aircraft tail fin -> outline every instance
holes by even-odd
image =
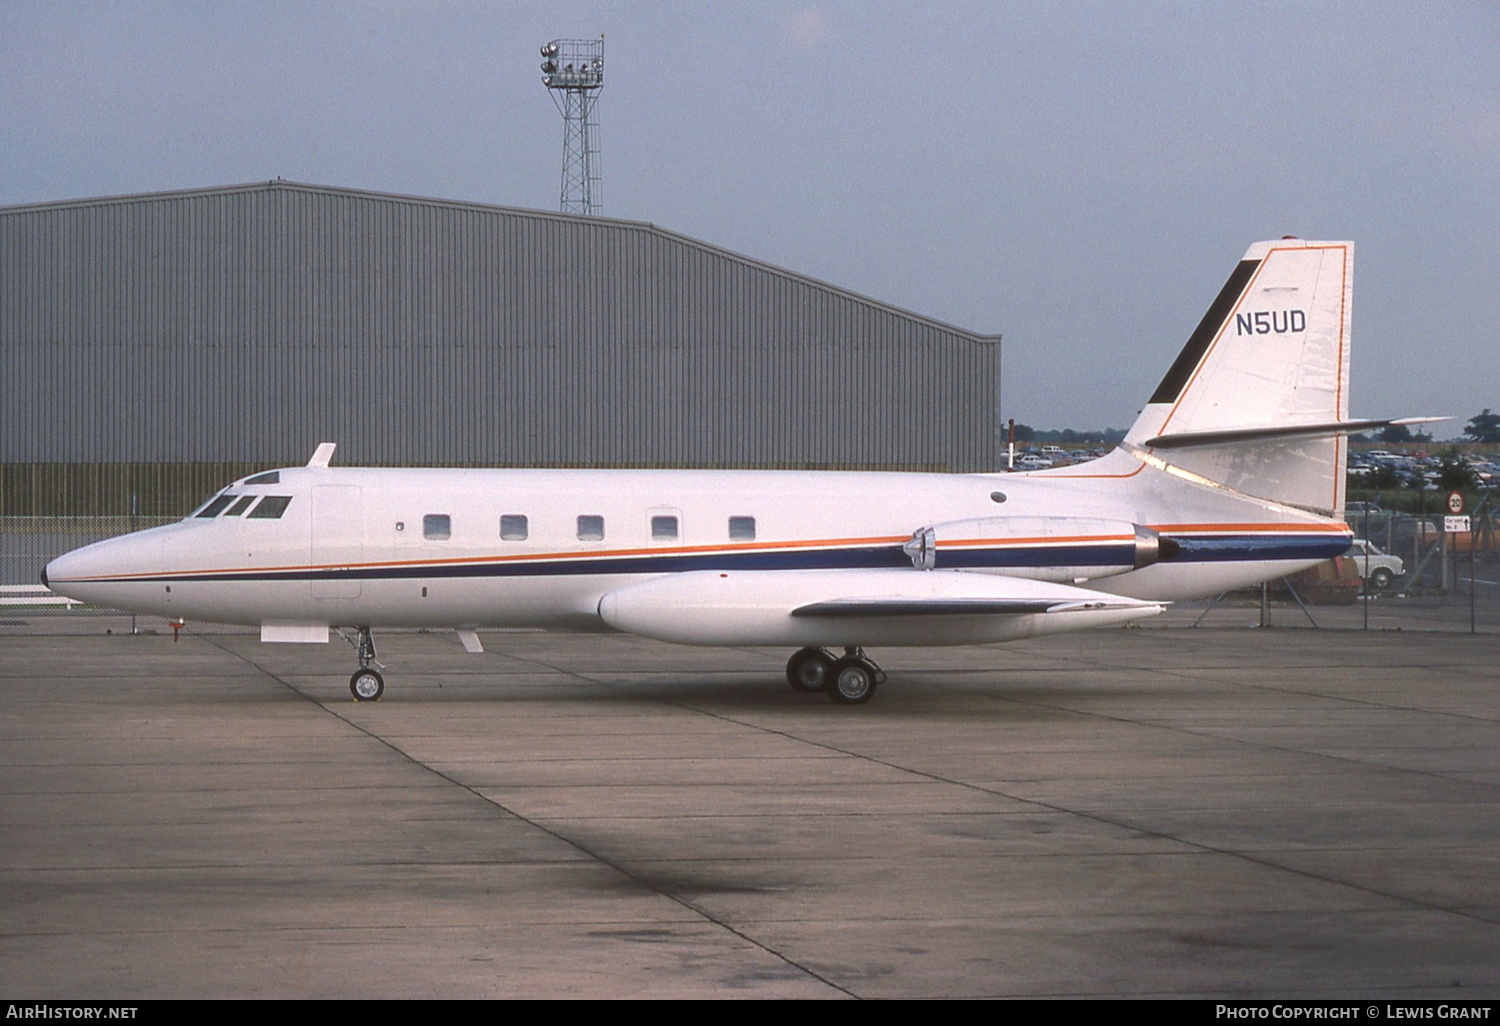
[[[1327,515],[1337,515],[1343,509],[1348,433],[1390,422],[1348,420],[1348,389],[1353,243],[1286,239],[1251,245],[1128,433],[1124,446],[1148,462],[1251,495]]]

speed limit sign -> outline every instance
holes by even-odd
[[[1455,490],[1448,493],[1446,497],[1446,507],[1449,514],[1458,515],[1462,513],[1464,508],[1464,498],[1461,492]]]

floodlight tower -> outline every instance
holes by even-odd
[[[603,35],[597,40],[553,40],[541,48],[543,80],[565,122],[564,154],[561,181],[560,210],[565,213],[592,214],[599,212],[602,203],[596,108],[599,91],[603,84],[603,39]]]

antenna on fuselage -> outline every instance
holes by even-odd
[[[330,442],[321,442],[318,446],[306,466],[310,468],[328,468],[338,443]]]

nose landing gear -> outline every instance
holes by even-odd
[[[357,639],[351,640],[340,631],[340,635],[355,648],[360,667],[350,678],[349,689],[355,701],[377,701],[383,696],[384,684],[382,675],[373,667],[380,666],[376,658],[376,651],[370,627],[359,627]]]
[[[836,658],[825,649],[808,647],[798,651],[789,660],[786,669],[787,680],[794,690],[805,692],[824,690],[833,701],[843,704],[862,704],[872,698],[878,686],[886,681],[886,675],[859,647],[845,647],[843,658]]]

